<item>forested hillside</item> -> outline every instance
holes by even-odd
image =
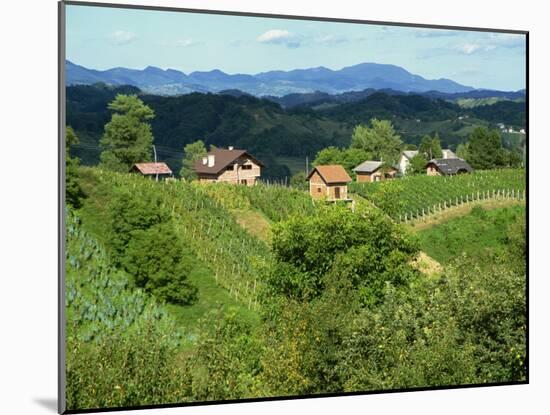
[[[525,103],[508,101],[466,109],[456,104],[437,98],[414,95],[389,95],[381,92],[370,94],[361,101],[317,107],[300,107],[286,110],[274,102],[241,94],[237,96],[199,93],[171,97],[142,94],[137,88],[128,86],[114,87],[98,84],[90,86],[71,86],[67,88],[67,123],[73,127],[80,139],[80,144],[73,148],[73,154],[81,158],[83,164],[93,165],[98,162],[100,151],[98,143],[103,131],[103,126],[109,121],[111,114],[107,106],[118,93],[139,94],[144,103],[151,107],[156,115],[151,121],[154,140],[160,158],[168,163],[174,171],[179,171],[185,145],[201,139],[208,145],[223,147],[231,145],[237,148],[245,148],[262,160],[266,167],[261,175],[265,178],[282,178],[290,176],[296,159],[308,157],[312,160],[318,151],[329,146],[345,147],[349,145],[353,128],[358,124],[366,124],[373,118],[390,119],[405,143],[418,144],[424,135],[438,133],[443,146],[455,149],[458,144],[465,142],[476,126],[493,126],[499,122],[520,127],[525,125]],[[515,146],[525,145],[509,139],[506,143]]]

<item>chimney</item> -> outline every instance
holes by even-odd
[[[211,154],[207,156],[208,167],[213,167],[215,163],[215,156]]]
[[[232,146],[228,146],[228,150],[232,150],[235,148]]]
[[[205,155],[202,159],[202,164],[205,165],[206,165],[208,160],[206,156]]]

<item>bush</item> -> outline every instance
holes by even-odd
[[[136,285],[151,293],[161,300],[183,305],[193,303],[197,298],[197,289],[186,280],[193,267],[191,253],[185,249],[175,233],[172,222],[162,224],[155,225],[145,230],[137,230],[132,233],[132,238],[129,242],[123,260],[124,268],[133,278]]]

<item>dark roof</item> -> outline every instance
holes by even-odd
[[[210,174],[218,174],[225,168],[232,163],[238,158],[244,155],[253,160],[258,165],[263,167],[262,163],[254,157],[249,154],[246,150],[228,149],[214,149],[209,151],[205,157],[214,155],[214,165],[210,167],[206,164],[203,164],[203,157],[194,163],[194,168],[197,173]]]
[[[351,177],[348,174],[344,168],[340,165],[326,165],[322,166],[318,166],[314,167],[307,177],[308,181],[313,174],[316,170],[322,178],[327,184],[342,183],[347,183],[352,181]]]
[[[464,172],[473,172],[472,168],[465,160],[458,158],[449,158],[447,159],[432,159],[427,163],[426,167],[431,164],[435,165],[438,170],[443,174],[450,175],[459,173]]]
[[[144,175],[168,174],[172,174],[171,170],[166,163],[162,162],[149,162],[147,163],[137,163],[132,166],[131,171],[138,171]]]
[[[364,162],[354,168],[353,171],[357,172],[358,173],[371,173],[379,169],[383,164],[383,162],[379,161],[364,161]]]

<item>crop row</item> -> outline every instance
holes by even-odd
[[[371,183],[353,183],[350,188],[351,191],[365,198],[383,210],[395,220],[412,214],[437,208],[442,204],[458,204],[465,200],[489,198],[493,195],[507,193],[518,195],[525,191],[526,185],[525,169],[501,169],[500,170],[484,171],[454,176],[428,176],[424,175],[408,176],[400,179]]]

